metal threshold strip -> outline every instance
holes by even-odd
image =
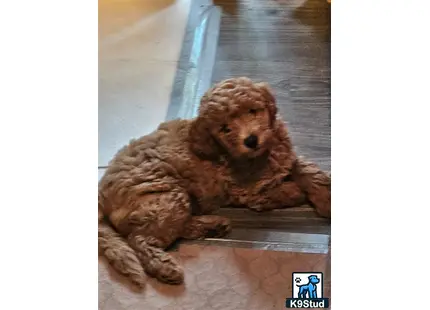
[[[207,0],[200,0],[191,2],[189,18],[184,38],[182,49],[171,96],[171,100],[166,117],[166,121],[178,118],[187,119],[196,117],[200,100],[205,91],[209,89],[211,85],[212,72],[214,67],[221,19],[221,9]]]
[[[250,248],[264,250],[294,252],[323,254],[327,254],[329,247],[329,236],[316,234],[294,233],[271,231],[269,238],[263,231],[259,230],[233,229],[231,235],[221,239],[215,238],[208,238],[203,240],[185,241],[184,243],[204,244],[244,248]],[[253,238],[253,239],[242,237],[245,235],[251,233]],[[280,236],[283,240],[278,240]],[[236,235],[240,235],[239,236],[235,238]]]
[[[330,224],[329,220],[319,217],[311,207],[300,207],[296,208],[282,209],[263,213],[258,213],[242,208],[222,208],[218,214],[232,219],[233,230],[229,235],[223,238],[207,238],[202,240],[188,241],[183,241],[187,243],[206,244],[224,246],[250,248],[266,250],[309,253],[327,254],[329,252],[330,240]]]

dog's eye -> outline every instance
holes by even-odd
[[[251,109],[250,108],[249,113],[256,115],[254,114],[257,114],[257,109]]]
[[[221,126],[220,131],[225,133],[229,133],[231,130],[232,129],[228,128],[228,126],[224,124],[224,125]]]

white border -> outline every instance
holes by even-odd
[[[426,284],[430,277],[428,248],[430,234],[429,197],[430,187],[429,116],[430,66],[428,1],[353,1],[335,0],[332,5],[332,174],[333,181],[332,218],[332,293],[331,304],[333,310],[376,309],[422,309],[426,308],[428,294],[413,281],[411,274],[421,277]]]
[[[336,0],[332,5],[332,159],[333,194],[332,247],[332,309],[425,309],[429,274],[428,238],[429,234],[429,132],[429,34],[428,1],[353,1]],[[97,13],[96,2],[80,1],[68,2],[50,1],[2,2],[0,16],[2,47],[0,51],[0,131],[2,147],[0,152],[1,172],[1,232],[0,279],[2,286],[0,309],[97,309],[96,215],[97,117]],[[411,283],[411,272],[424,278],[422,286]]]
[[[0,124],[1,200],[0,204],[1,216],[0,281],[2,285],[0,301],[0,309],[97,309],[97,245],[96,234],[97,140],[97,1],[33,1],[2,1],[0,12],[0,35],[1,39],[0,58]]]

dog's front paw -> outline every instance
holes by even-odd
[[[228,234],[231,230],[231,221],[227,218],[222,217],[217,215],[202,215],[200,216],[194,216],[191,220],[186,226],[181,236],[182,238],[196,240],[194,239],[215,238],[219,238],[224,236]]]
[[[213,227],[209,228],[205,236],[205,237],[210,238],[219,238],[223,237],[229,233],[231,232],[231,222],[229,219],[220,217],[216,224]]]

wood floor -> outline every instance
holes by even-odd
[[[323,170],[331,171],[331,134],[330,113],[331,109],[330,98],[330,7],[325,0],[242,0],[238,1],[228,0],[218,0],[213,2],[222,8],[221,24],[212,82],[216,82],[229,77],[244,76],[268,82],[275,92],[280,112],[288,124],[291,136],[297,152],[320,165]],[[280,210],[275,214],[260,214],[258,219],[248,210],[239,211],[223,210],[226,216],[232,218],[236,228],[254,229],[261,232],[251,238],[269,241],[270,237],[267,231],[283,231],[313,234],[317,240],[316,234],[330,235],[330,222],[312,215],[312,209],[305,208]]]
[[[277,96],[280,112],[289,125],[290,132],[298,153],[319,164],[322,169],[329,171],[331,167],[330,80],[330,7],[325,0],[239,0],[219,0],[213,2],[222,8],[221,26],[214,70],[212,79],[214,83],[227,77],[244,76],[269,82]]]
[[[325,0],[197,0],[193,2],[177,73],[170,112],[167,119],[176,117],[181,105],[197,104],[201,94],[196,87],[185,88],[187,79],[192,81],[190,85],[197,85],[196,80],[204,78],[209,80],[209,76],[192,74],[197,66],[208,66],[209,63],[194,63],[190,60],[198,26],[206,9],[214,4],[220,7],[222,12],[219,32],[209,31],[207,35],[210,39],[218,38],[214,65],[210,84],[229,77],[246,76],[256,80],[269,82],[275,92],[280,113],[288,124],[292,139],[298,153],[317,163],[323,170],[331,171],[330,76],[330,7]],[[279,210],[258,215],[246,209],[222,209],[219,213],[232,219],[235,228],[229,240],[233,246],[248,246],[318,253],[327,253],[329,248],[330,222],[317,216],[311,207],[304,207]],[[212,48],[207,43],[202,45],[201,54],[205,53]],[[225,244],[227,240],[213,240],[209,242],[220,242]]]

